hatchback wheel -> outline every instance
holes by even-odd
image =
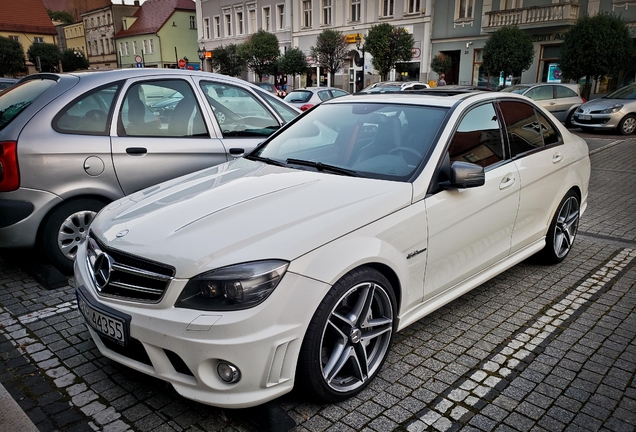
[[[578,228],[580,213],[580,204],[578,196],[574,191],[570,191],[562,200],[559,205],[556,213],[550,225],[548,233],[546,237],[546,247],[539,253],[539,257],[545,264],[555,264],[563,261],[570,251],[572,247]]]
[[[396,328],[396,302],[394,293],[388,280],[376,270],[364,267],[350,272],[334,285],[319,307],[311,321],[302,345],[298,367],[298,385],[320,400],[333,402],[343,400],[362,391],[378,373],[387,356]]]
[[[618,130],[621,134],[626,135],[632,134],[636,129],[636,116],[629,114],[625,116],[620,122],[618,126]]]
[[[52,264],[65,274],[72,274],[73,266],[79,244],[88,235],[88,228],[99,210],[104,207],[105,203],[95,199],[79,199],[62,204],[51,212],[43,223],[40,232],[39,245],[45,256]]]

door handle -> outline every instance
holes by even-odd
[[[515,180],[514,176],[506,175],[501,181],[499,187],[500,191],[506,189],[510,187],[515,184]]]
[[[552,159],[552,163],[555,164],[561,162],[563,160],[563,156],[559,153],[557,153],[553,155]]]
[[[556,102],[550,102],[549,105],[556,105]]]
[[[126,148],[126,153],[130,155],[144,155],[147,153],[147,149],[142,147],[129,147],[131,148]]]

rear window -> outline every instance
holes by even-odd
[[[36,79],[23,82],[8,89],[0,94],[0,131],[4,128],[36,99],[50,88],[56,84],[56,81],[49,79]]]
[[[291,103],[303,103],[309,101],[312,95],[312,92],[308,91],[291,91],[284,99],[285,101]]]

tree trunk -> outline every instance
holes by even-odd
[[[589,100],[590,96],[591,89],[590,76],[586,75],[585,79],[585,83],[582,90],[582,97],[587,100]]]

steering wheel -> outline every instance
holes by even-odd
[[[107,114],[100,110],[94,109],[86,112],[80,119],[77,123],[76,130],[85,131],[100,131],[105,128],[107,120]]]
[[[397,147],[389,151],[390,155],[398,153],[407,154],[408,154],[416,158],[416,160],[414,160],[414,164],[416,165],[422,160],[423,156],[421,153],[414,149],[410,147]]]
[[[107,115],[103,111],[95,109],[87,111],[83,117],[83,118],[90,121],[95,122],[105,122],[107,119]]]

